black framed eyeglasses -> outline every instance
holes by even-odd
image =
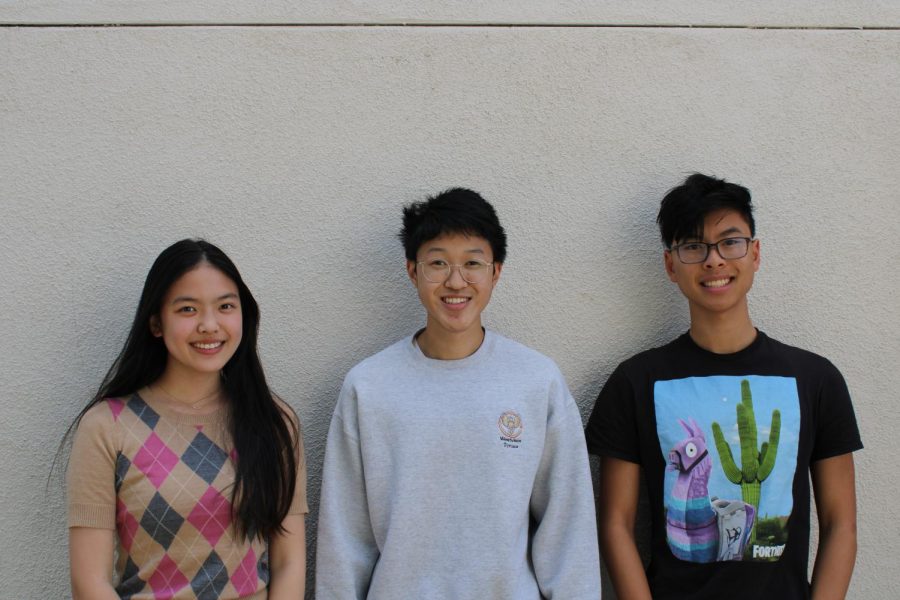
[[[698,241],[686,242],[672,247],[681,262],[687,264],[694,264],[704,262],[707,258],[711,248],[715,247],[717,252],[722,259],[731,260],[742,258],[746,256],[752,238],[746,237],[728,237],[713,243]]]

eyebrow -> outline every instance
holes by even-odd
[[[726,236],[732,234],[739,233],[743,233],[738,226],[733,226],[721,232],[719,232],[719,236]]]
[[[738,226],[733,226],[721,232],[718,232],[717,236],[720,239],[724,239],[729,236],[735,234],[739,234],[744,235],[744,233]],[[689,235],[680,240],[676,240],[677,243],[680,243],[696,241],[702,241],[702,240],[706,233],[705,231],[703,235]]]
[[[435,247],[427,250],[426,253],[441,252],[447,252],[447,249],[439,247]],[[484,250],[478,248],[469,249],[463,252],[470,253],[485,254]]]
[[[176,304],[180,303],[189,302],[197,303],[200,301],[194,297],[186,296],[179,296],[172,300],[171,304]],[[226,293],[216,298],[216,302],[228,299],[237,299],[239,298],[238,294],[234,293]]]

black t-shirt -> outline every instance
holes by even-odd
[[[666,346],[643,352],[622,363],[610,377],[599,396],[585,431],[589,452],[643,465],[651,507],[652,555],[647,574],[654,599],[758,598],[797,599],[810,597],[807,577],[810,511],[809,467],[812,462],[858,450],[862,445],[846,384],[836,367],[818,355],[780,343],[759,332],[752,344],[739,352],[723,355],[700,349],[686,333]]]

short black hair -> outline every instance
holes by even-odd
[[[750,192],[743,186],[699,173],[693,173],[682,184],[671,189],[662,200],[657,218],[663,244],[670,249],[675,241],[691,237],[702,238],[705,217],[713,210],[728,209],[738,212],[749,225],[751,237],[755,237],[755,224]]]
[[[468,188],[456,187],[442,192],[421,202],[413,203],[403,208],[403,226],[399,235],[404,246],[406,258],[415,262],[420,246],[426,242],[447,234],[460,234],[485,238],[491,247],[494,263],[504,263],[506,255],[506,234],[498,219],[495,208],[478,193]]]

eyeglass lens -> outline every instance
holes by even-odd
[[[461,276],[467,283],[480,283],[485,277],[489,269],[489,264],[476,261],[472,261],[459,265],[451,265],[442,261],[421,262],[425,279],[433,283],[441,283],[447,280],[451,275],[452,268],[458,268]]]
[[[684,243],[677,246],[677,250],[680,260],[685,263],[698,263],[706,260],[712,247],[715,247],[717,252],[723,259],[730,260],[744,257],[747,252],[749,240],[746,238],[726,238],[715,243],[695,242]]]

